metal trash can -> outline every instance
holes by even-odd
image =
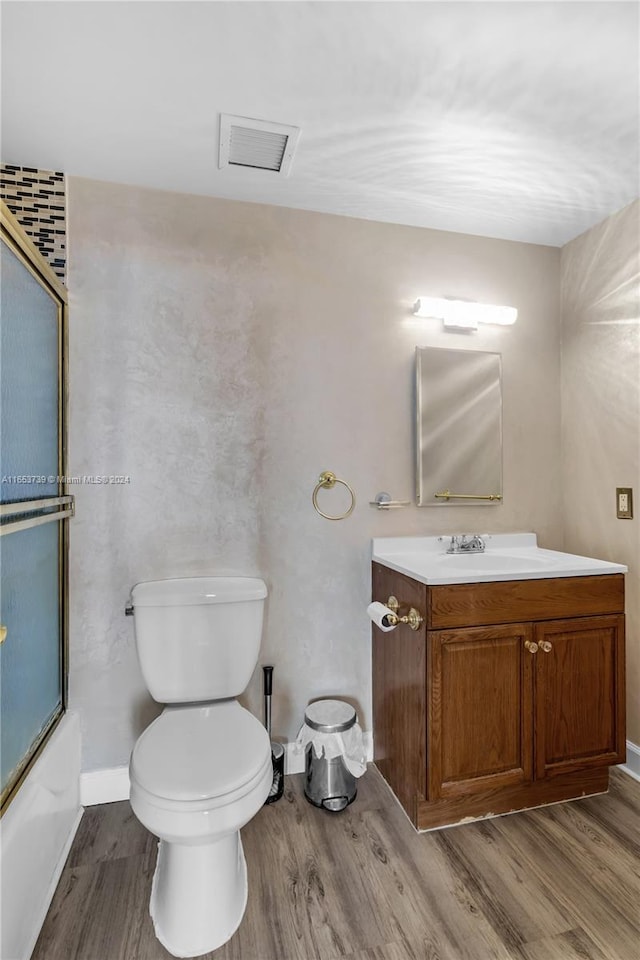
[[[322,740],[328,735],[337,735],[345,733],[356,725],[357,718],[355,709],[345,701],[324,700],[311,703],[305,712],[305,725],[319,735],[315,744],[313,734],[306,733],[311,736],[305,750],[305,781],[304,792],[308,802],[332,812],[337,812],[346,808],[356,797],[356,778],[348,768],[341,752],[328,758]],[[321,751],[318,755],[318,744]]]

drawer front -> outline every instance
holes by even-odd
[[[465,626],[481,626],[499,623],[503,624],[624,613],[624,576],[620,574],[591,577],[580,577],[443,585],[428,588],[427,625],[429,629],[444,629]]]

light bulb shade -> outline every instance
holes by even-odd
[[[473,330],[477,329],[479,323],[489,324],[508,325],[515,323],[517,318],[517,309],[513,307],[494,305],[451,299],[430,297],[420,297],[415,302],[413,312],[416,317],[426,318],[441,319],[446,327],[469,329]]]

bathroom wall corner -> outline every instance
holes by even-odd
[[[626,763],[619,766],[619,769],[636,780],[640,782],[640,745],[628,740],[626,746],[627,748]]]
[[[562,478],[565,551],[626,563],[629,569],[625,577],[626,621],[627,734],[633,743],[640,743],[640,517],[620,519],[616,518],[615,491],[619,485],[640,489],[640,211],[640,201],[636,201],[568,243],[561,252],[562,332]]]
[[[120,801],[129,799],[130,785],[128,764],[121,766],[92,771],[83,772],[80,777],[80,801],[83,807]]]

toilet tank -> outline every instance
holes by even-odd
[[[134,613],[136,645],[144,680],[153,698],[160,703],[184,703],[236,697],[246,689],[258,659],[261,637],[264,601],[267,595],[266,583],[256,578],[234,577],[199,577],[140,582],[133,587],[131,595]]]

